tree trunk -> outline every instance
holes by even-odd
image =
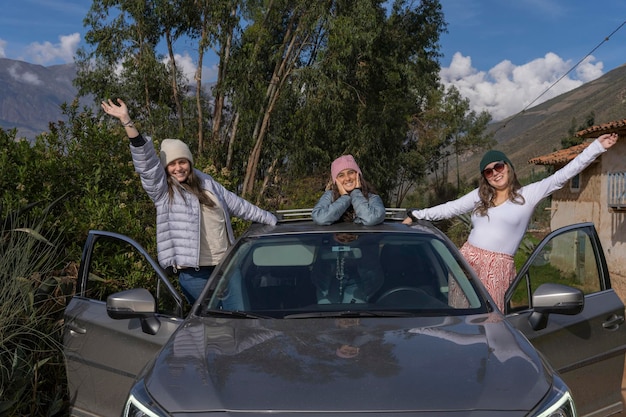
[[[195,75],[196,85],[196,105],[197,111],[198,133],[198,154],[201,155],[204,149],[204,140],[203,117],[202,94],[202,70],[203,64],[204,46],[206,43],[207,37],[206,18],[204,18],[203,23],[201,38],[198,45],[198,61]]]
[[[231,27],[224,43],[224,46],[220,49],[217,81],[215,90],[214,101],[214,107],[212,123],[211,143],[215,144],[219,142],[225,98],[221,88],[224,83],[229,60],[234,27]],[[231,16],[234,16],[237,11],[235,7],[231,11]],[[228,161],[226,163],[228,166]]]
[[[226,170],[232,170],[233,152],[234,148],[234,144],[237,132],[240,115],[239,113],[236,113],[231,127],[230,132],[228,144],[228,149],[226,163]]]
[[[271,114],[279,97],[281,87],[291,72],[295,63],[297,57],[306,41],[306,37],[300,43],[297,49],[296,44],[300,30],[300,26],[296,26],[296,30],[292,30],[293,25],[290,24],[288,29],[283,39],[283,45],[286,45],[286,50],[281,61],[277,62],[265,94],[265,105],[261,107],[255,128],[253,133],[254,147],[248,159],[242,190],[242,196],[250,195],[253,191],[263,143],[269,124]]]
[[[260,189],[255,202],[255,205],[260,205],[262,198],[263,195],[268,187],[269,181],[273,173],[278,162],[278,158],[275,158],[272,162],[271,166],[268,170],[267,174],[264,179],[263,182],[261,189]]]
[[[181,105],[180,99],[177,80],[177,74],[178,74],[175,57],[173,50],[173,43],[171,35],[171,31],[168,30],[166,33],[166,40],[169,58],[170,59],[171,77],[172,89],[173,97],[175,102],[177,113],[179,134],[181,137],[184,133],[184,121],[182,103]]]

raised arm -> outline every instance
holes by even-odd
[[[129,138],[134,138],[139,136],[139,131],[135,127],[129,115],[128,109],[126,104],[122,100],[118,98],[116,100],[118,104],[115,104],[111,99],[105,100],[101,102],[101,106],[104,112],[110,115],[119,119],[123,127],[124,127]]]
[[[619,137],[616,133],[613,133],[609,134],[604,134],[598,137],[597,139],[605,149],[608,149],[614,145],[617,141]]]

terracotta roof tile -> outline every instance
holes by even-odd
[[[527,163],[539,165],[556,165],[565,164],[573,159],[594,141],[593,140],[589,140],[581,144],[577,145],[548,154],[530,159]],[[579,131],[574,135],[586,139],[594,139],[603,134],[608,133],[617,133],[620,135],[626,135],[626,119],[624,119],[590,127],[590,128]]]
[[[564,149],[545,155],[533,158],[528,161],[530,164],[543,165],[556,165],[565,164],[573,159],[594,141],[589,141],[578,145],[573,146],[569,148]]]
[[[600,135],[606,133],[611,133],[626,134],[626,119],[624,119],[590,127],[590,128],[577,132],[576,136],[584,138],[595,138]]]

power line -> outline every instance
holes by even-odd
[[[597,50],[601,46],[606,42],[617,32],[624,26],[626,25],[626,21],[623,21],[620,25],[607,36],[596,46],[566,72],[559,78],[528,104],[520,111],[513,116],[509,121],[509,122],[513,120],[523,113],[545,94],[583,62],[587,58]],[[506,127],[506,123],[496,130],[496,132],[505,127]]]

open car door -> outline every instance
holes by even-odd
[[[123,235],[108,232],[90,231],[84,248],[79,272],[76,295],[72,298],[65,311],[64,347],[69,395],[71,403],[71,414],[78,416],[121,416],[128,393],[136,377],[183,321],[183,306],[181,297],[167,278],[166,274],[138,243]],[[146,310],[151,325],[147,327],[145,318],[112,319],[107,312],[107,300],[111,287],[121,291],[149,283],[153,288],[146,290],[132,290],[137,296],[136,305]]]
[[[505,312],[508,321],[521,331],[548,360],[569,386],[580,415],[608,416],[622,410],[621,384],[623,375],[626,344],[626,329],[624,325],[624,304],[611,287],[610,277],[603,250],[593,223],[583,223],[562,228],[551,233],[537,246],[507,292],[505,299]],[[573,288],[579,294],[580,306],[562,314],[540,312],[549,297],[563,295],[558,293],[559,287],[569,291]],[[546,283],[561,284],[568,287],[545,286],[537,292],[539,286]],[[545,292],[546,287],[551,288],[554,292]],[[567,306],[555,306],[554,311]]]

